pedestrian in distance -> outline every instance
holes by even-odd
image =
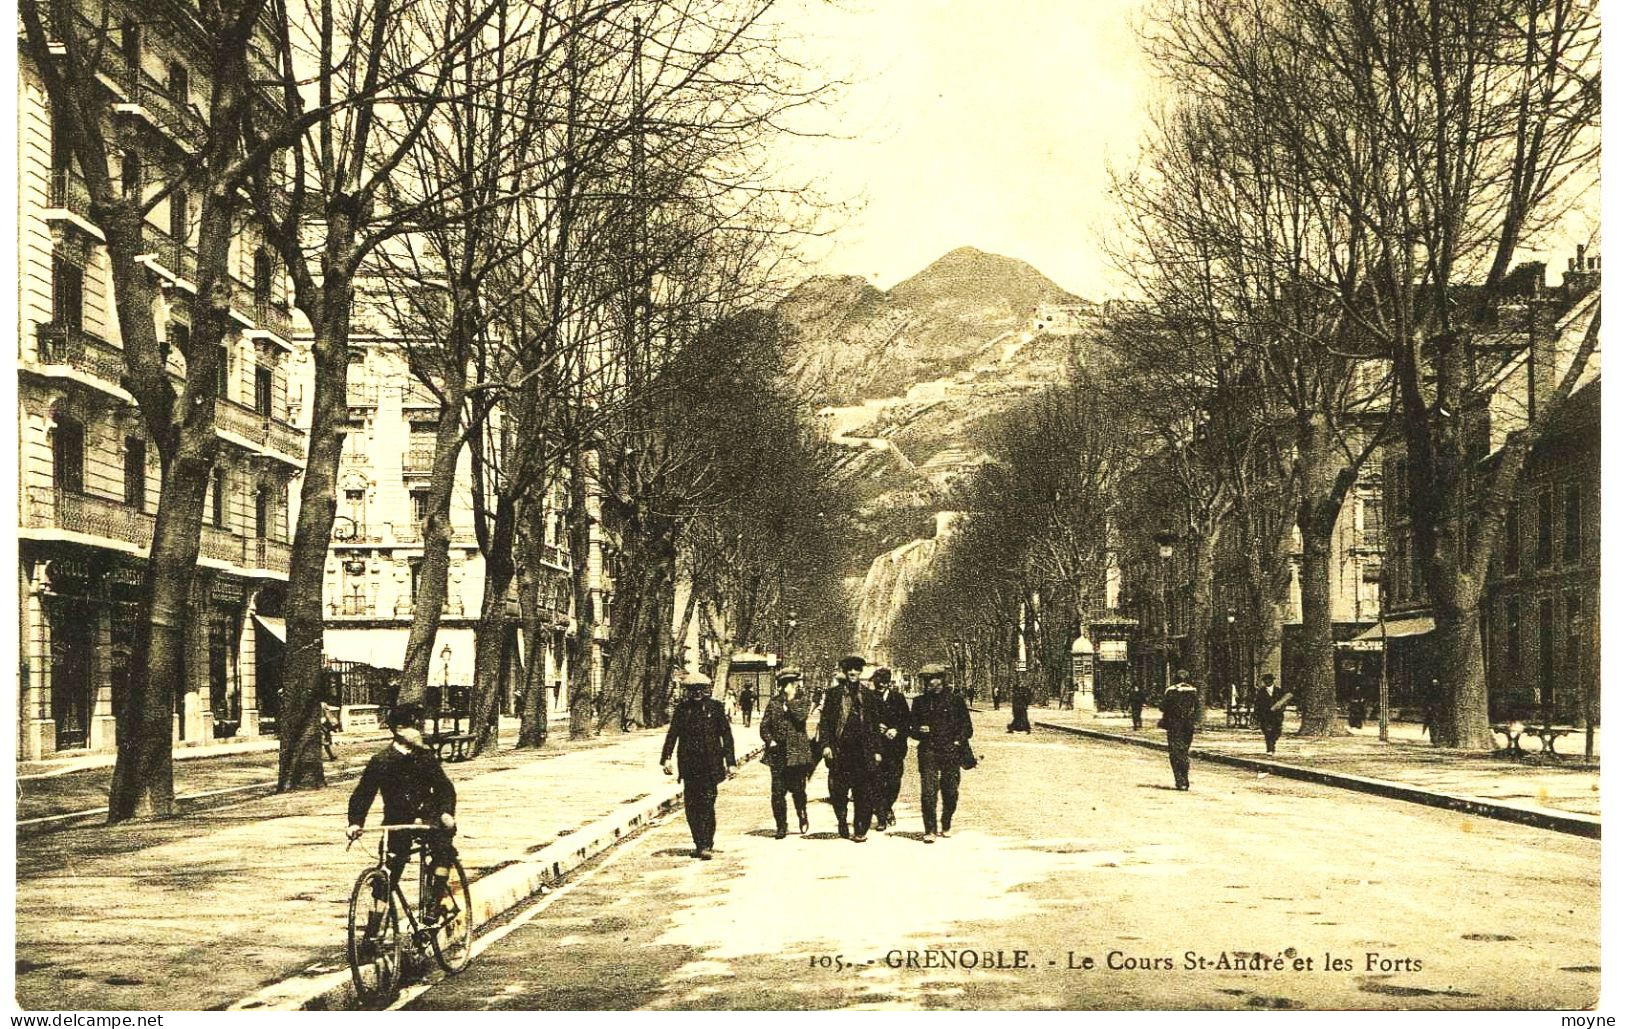
[[[925,843],[934,843],[938,836],[949,837],[957,807],[963,765],[973,729],[968,708],[962,698],[946,689],[946,669],[942,664],[925,664],[920,673],[925,691],[914,700],[911,716],[911,734],[919,742],[916,750],[921,792],[921,806]],[[941,822],[937,821],[939,796],[941,801]]]
[[[809,830],[806,783],[814,762],[813,743],[808,734],[809,706],[807,696],[801,691],[802,675],[797,669],[783,669],[775,676],[780,691],[770,699],[763,710],[760,722],[760,733],[764,746],[763,760],[770,769],[770,803],[776,827],[775,839],[784,839],[788,832],[786,794],[792,797],[801,835],[805,835]]]
[[[1351,729],[1362,729],[1366,714],[1366,701],[1362,690],[1357,686],[1351,695],[1348,710],[1348,723]]]
[[[1181,668],[1176,674],[1174,684],[1165,690],[1161,704],[1162,717],[1157,725],[1166,731],[1169,756],[1175,782],[1175,789],[1189,791],[1189,751],[1199,718],[1199,698],[1196,688],[1189,680],[1189,673]]]
[[[1129,683],[1127,699],[1132,728],[1138,730],[1142,728],[1142,719],[1145,700],[1145,688],[1143,683],[1137,679]]]
[[[882,831],[895,824],[895,802],[900,792],[909,740],[911,719],[909,702],[894,680],[893,674],[888,668],[878,668],[871,679],[876,691],[882,754],[881,781],[876,816],[876,829]]]
[[[685,812],[695,847],[695,856],[703,860],[711,860],[717,826],[715,808],[719,784],[727,778],[729,769],[736,764],[731,728],[722,704],[711,696],[712,680],[702,673],[690,672],[683,677],[684,699],[675,709],[661,753],[662,771],[672,775],[672,756],[676,752],[678,780],[683,783]]]
[[[1427,694],[1423,699],[1423,723],[1422,730],[1432,744],[1438,744],[1439,715],[1441,698],[1440,693],[1441,689],[1439,680],[1435,677],[1430,680]]]
[[[1012,720],[1007,727],[1007,733],[1020,732],[1031,733],[1031,728],[1028,718],[1028,711],[1031,701],[1031,689],[1025,682],[1019,681],[1014,686],[1011,693]]]
[[[456,830],[456,791],[433,752],[425,743],[421,729],[422,710],[420,705],[401,705],[389,714],[390,743],[370,759],[349,799],[347,838],[353,841],[361,836],[372,803],[381,793],[383,801],[383,825],[425,824],[423,832],[390,832],[386,861],[391,885],[398,881],[411,854],[412,837],[420,835],[431,857],[432,881],[429,895],[431,910],[438,909],[446,896],[445,885],[458,854],[452,840]],[[373,909],[368,916],[365,940],[375,937],[389,902],[382,881],[374,884]]]
[[[1283,730],[1286,707],[1293,695],[1277,686],[1274,674],[1265,673],[1262,678],[1262,683],[1253,699],[1254,714],[1263,733],[1267,753],[1275,754],[1276,744]]]
[[[866,661],[860,656],[852,655],[842,659],[840,665],[844,678],[841,687],[826,696],[818,733],[818,745],[828,766],[829,799],[836,816],[840,837],[865,842],[877,806],[882,758],[880,720],[872,690],[863,690],[860,679]],[[854,819],[849,828],[847,816],[850,803]]]
[[[745,727],[750,727],[752,715],[756,702],[756,693],[754,685],[746,684],[739,693],[739,703]]]

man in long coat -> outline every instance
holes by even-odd
[[[806,694],[801,691],[801,672],[786,668],[775,677],[781,691],[769,700],[760,718],[760,732],[764,745],[763,759],[770,769],[770,803],[776,826],[775,839],[782,839],[788,834],[786,792],[793,800],[801,834],[805,835],[809,828],[807,808],[806,783],[814,762],[814,755],[808,731],[809,706]]]
[[[919,742],[916,753],[921,792],[921,807],[925,843],[934,843],[938,835],[949,837],[958,802],[962,768],[961,759],[973,732],[973,726],[965,700],[946,688],[947,671],[944,665],[933,663],[923,666],[919,674],[925,690],[914,702],[911,717],[911,732]],[[938,820],[938,796],[942,803],[940,828]]]
[[[840,687],[826,696],[819,727],[818,744],[829,767],[828,781],[830,801],[836,815],[840,837],[865,842],[876,805],[880,777],[881,745],[880,721],[873,692],[862,688],[860,678],[865,662],[864,658],[854,655],[842,659],[840,665],[844,679]],[[847,816],[849,800],[854,809],[854,824],[849,832]]]
[[[671,758],[676,751],[678,779],[684,784],[685,812],[695,845],[695,857],[711,860],[716,830],[715,808],[718,784],[727,778],[729,768],[737,763],[728,719],[721,703],[710,697],[713,682],[702,673],[692,672],[683,677],[685,698],[674,711],[661,754],[662,769],[667,775],[672,773]]]
[[[881,778],[876,814],[876,829],[883,831],[896,822],[894,806],[900,790],[906,759],[911,722],[908,700],[895,683],[892,672],[886,668],[879,668],[872,675],[878,708],[879,728],[881,735]]]
[[[1283,731],[1286,708],[1293,696],[1276,685],[1275,675],[1266,673],[1262,678],[1262,684],[1253,697],[1253,710],[1264,737],[1267,753],[1274,753],[1277,742]]]
[[[1176,682],[1164,692],[1161,707],[1162,717],[1159,725],[1166,730],[1169,756],[1177,790],[1189,790],[1189,749],[1200,718],[1200,704],[1196,688],[1189,680],[1189,673],[1181,668],[1175,675]]]

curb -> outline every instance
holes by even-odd
[[[619,807],[597,819],[496,868],[470,883],[476,933],[504,914],[626,839],[629,835],[682,806],[683,787],[674,782],[671,787]],[[322,962],[301,973],[271,984],[225,1008],[232,1011],[350,1010],[358,1007],[350,971],[341,957],[337,963]],[[735,767],[740,770],[759,755],[760,746],[739,755]]]
[[[1479,798],[1440,793],[1401,783],[1345,773],[1327,771],[1194,748],[1190,752],[1191,758],[1264,772],[1281,777],[1352,790],[1390,799],[1453,810],[1488,818],[1595,839],[1602,837],[1602,823],[1600,817],[1551,809],[1514,807]],[[1128,736],[1105,731],[1034,720],[1034,727],[1105,741],[1130,744],[1166,752],[1167,744],[1152,739]]]

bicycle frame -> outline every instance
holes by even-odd
[[[409,937],[414,951],[421,955],[426,949],[426,938],[424,934],[433,930],[425,928],[418,918],[417,905],[408,903],[397,878],[389,874],[389,835],[394,832],[424,832],[434,827],[424,823],[407,823],[403,824],[377,826],[376,831],[380,832],[376,868],[389,876],[391,893],[404,915],[410,927]],[[408,863],[414,851],[418,859],[420,904],[423,899],[424,884],[431,873],[429,851],[423,838],[413,838],[408,855]]]

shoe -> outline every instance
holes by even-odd
[[[708,849],[703,849],[698,852],[698,856],[701,860],[705,860],[707,861],[712,860],[713,855],[711,849],[707,848]]]
[[[927,844],[934,844],[936,837],[934,833],[928,831],[923,836],[923,842]]]
[[[875,822],[873,828],[878,832],[885,832],[888,824],[883,818]]]
[[[781,840],[787,837],[787,831],[785,827],[780,827],[775,830],[774,839]]]
[[[937,835],[941,838],[945,839],[951,837],[951,829],[944,825],[940,830]]]
[[[842,823],[838,828],[839,837],[845,839],[850,838],[850,832],[848,826]]]
[[[868,835],[860,833],[852,837],[853,842],[860,843],[866,842],[867,836]]]
[[[805,814],[799,815],[799,831],[801,835],[806,835],[809,830],[809,824],[808,819]]]

